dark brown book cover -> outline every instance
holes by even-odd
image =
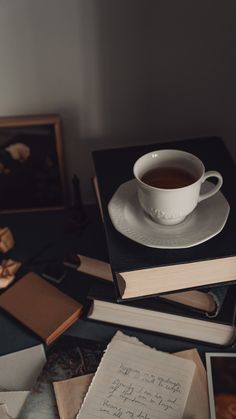
[[[82,305],[62,292],[35,273],[29,272],[0,296],[0,307],[10,314],[27,327],[39,336],[48,344],[52,342],[59,336],[75,321],[80,317],[82,310]]]

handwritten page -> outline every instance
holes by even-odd
[[[110,342],[86,396],[80,411],[76,418],[81,419],[107,419],[116,417],[122,419],[175,419],[182,418],[184,409],[191,385],[195,368],[194,362],[190,360],[186,360],[146,347],[127,342],[118,339]]]

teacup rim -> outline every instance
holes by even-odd
[[[139,157],[135,162],[133,166],[133,172],[135,179],[139,182],[147,189],[165,191],[170,193],[174,191],[183,190],[189,188],[190,188],[194,185],[202,181],[206,169],[205,168],[204,164],[200,158],[194,154],[184,150],[176,149],[161,149],[159,150],[157,149],[144,154]],[[194,158],[200,164],[202,171],[201,169],[202,174],[197,179],[197,180],[189,185],[183,187],[177,188],[160,188],[153,186],[149,185],[142,181],[140,177],[135,173],[135,168],[142,158],[149,156],[147,155],[152,155],[156,153],[160,153],[162,154],[164,152],[176,152],[176,153],[188,155]]]

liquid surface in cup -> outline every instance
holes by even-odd
[[[148,185],[158,188],[169,189],[173,189],[185,187],[192,184],[197,180],[192,174],[185,170],[180,168],[170,167],[158,167],[160,168],[155,168],[148,171],[142,176],[141,180]]]

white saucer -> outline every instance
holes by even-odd
[[[214,196],[199,203],[196,209],[180,224],[173,226],[164,226],[154,222],[150,217],[143,212],[138,202],[135,180],[134,179],[121,185],[117,190],[111,199],[108,205],[108,211],[112,222],[114,226],[121,234],[134,241],[146,246],[156,248],[170,249],[187,248],[197,245],[206,241],[218,234],[223,228],[229,215],[230,207],[224,195],[219,191]],[[207,181],[203,184],[203,191],[211,187],[211,183]]]

